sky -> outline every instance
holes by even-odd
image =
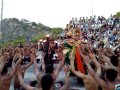
[[[66,24],[69,23],[70,19],[73,17],[77,17],[79,20],[79,16],[80,17],[92,16],[92,12],[93,10],[93,15],[99,16],[103,15],[102,16],[108,17],[111,15],[109,14],[114,14],[119,11],[120,11],[120,0],[4,0],[4,5],[3,18],[11,18],[26,19],[32,22],[33,21],[37,22],[38,23],[40,22],[47,26],[52,27],[60,27],[65,28]],[[1,4],[1,1],[0,3]],[[1,5],[0,6],[1,8]]]

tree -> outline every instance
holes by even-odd
[[[64,30],[61,28],[52,28],[51,30],[52,34],[57,35],[58,35]]]
[[[120,11],[118,12],[117,12],[115,16],[118,18],[120,18]]]

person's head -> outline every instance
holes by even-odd
[[[51,86],[52,88],[53,82],[53,77],[51,75],[47,74],[43,76],[42,77],[41,82],[42,90],[50,90]]]
[[[6,75],[8,71],[8,69],[7,65],[5,65],[1,73],[1,75]]]
[[[118,66],[118,61],[119,63],[118,58],[117,56],[111,56],[111,61],[110,59],[111,63],[115,66]]]
[[[116,48],[117,49],[113,52],[118,56],[120,56],[120,47]]]
[[[114,82],[118,75],[118,72],[114,69],[107,69],[105,72],[106,78],[108,81],[113,82]]]
[[[54,71],[53,65],[49,64],[47,65],[46,65],[45,69],[45,73],[52,74],[53,74],[53,69]]]

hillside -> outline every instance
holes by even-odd
[[[19,37],[25,37],[23,38],[27,37],[31,37],[40,32],[49,31],[51,30],[51,28],[44,25],[40,23],[36,24],[38,23],[33,22],[29,22],[29,21],[24,19],[20,20],[19,20],[15,18],[10,18],[8,19],[4,19],[2,22],[2,31],[1,29],[2,33],[3,42],[5,42],[9,41],[14,40]]]

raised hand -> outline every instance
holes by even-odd
[[[70,67],[66,65],[64,67],[64,71],[66,76],[69,76]]]
[[[31,53],[30,56],[31,61],[34,63],[35,60],[36,62],[36,54],[35,53]]]
[[[86,55],[80,52],[80,54],[85,62],[87,63],[91,63],[90,62],[88,55]]]
[[[65,57],[62,51],[61,51],[59,52],[58,53],[58,60],[64,60],[65,58]]]
[[[90,59],[94,59],[95,58],[95,54],[90,51],[92,50],[88,49],[88,54]]]
[[[31,51],[32,53],[36,53],[36,49],[34,48],[32,48]]]

